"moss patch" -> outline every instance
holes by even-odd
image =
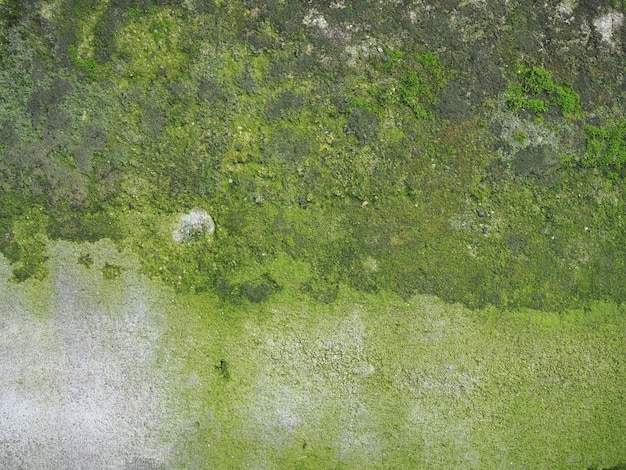
[[[427,297],[416,297],[405,303],[391,295],[363,296],[342,290],[338,301],[331,306],[282,295],[267,306],[233,309],[212,299],[186,298],[192,303],[170,318],[172,350],[185,359],[181,377],[181,409],[191,417],[193,431],[186,442],[180,465],[209,460],[229,469],[240,465],[312,468],[339,466],[346,468],[468,467],[472,468],[588,466],[625,460],[624,441],[620,431],[624,423],[622,378],[626,372],[623,354],[624,309],[613,304],[597,304],[587,311],[545,312],[526,310],[510,316],[493,309],[473,312]]]

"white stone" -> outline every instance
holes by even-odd
[[[570,17],[574,12],[577,7],[577,0],[563,0],[556,8],[557,12],[564,17]]]
[[[215,230],[215,224],[211,216],[205,211],[201,209],[193,209],[187,214],[181,216],[177,225],[172,234],[173,241],[178,242],[182,242],[187,241],[192,238],[199,235],[207,235],[212,234]]]
[[[311,9],[308,13],[303,20],[303,24],[309,27],[315,26],[324,31],[328,28],[328,23],[324,17],[315,9]]]
[[[612,11],[594,19],[593,24],[596,30],[601,36],[603,41],[614,47],[616,44],[613,38],[613,34],[618,28],[622,26],[624,15],[620,12]]]

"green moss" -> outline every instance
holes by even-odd
[[[168,413],[159,413],[160,440],[155,446],[166,450],[159,456],[172,468],[198,467],[209,461],[222,468],[258,467],[303,468],[439,468],[462,467],[499,468],[506,466],[560,468],[575,463],[583,468],[626,459],[622,426],[626,416],[622,404],[626,366],[623,353],[625,325],[624,306],[610,302],[592,303],[584,310],[539,311],[527,309],[510,312],[493,307],[472,311],[427,295],[403,299],[384,290],[369,295],[340,286],[334,304],[324,304],[285,288],[263,304],[221,302],[213,295],[178,295],[166,286],[141,277],[139,259],[107,242],[77,244],[60,241],[49,245],[54,283],[36,281],[18,285],[3,285],[4,307],[20,306],[22,314],[58,315],[67,308],[49,299],[63,294],[64,282],[80,288],[70,291],[78,306],[87,305],[106,318],[115,358],[138,355],[138,338],[150,343],[148,359],[141,356],[142,377],[158,377],[149,391],[150,403],[166,394]],[[99,270],[109,265],[123,269],[123,276],[113,279],[101,278]],[[96,270],[76,265],[76,253],[89,254]],[[293,277],[282,259],[272,265],[283,270],[282,283]],[[11,276],[7,265],[2,263],[2,284]],[[85,345],[102,339],[97,328]],[[551,452],[546,452],[545,441],[551,442]],[[110,364],[102,375],[110,378]],[[122,368],[129,375],[137,369]]]
[[[518,69],[517,75],[520,83],[510,85],[508,92],[508,106],[513,110],[525,109],[539,116],[546,112],[548,108],[548,104],[559,107],[564,116],[572,116],[581,109],[580,96],[570,84],[558,84],[554,81],[550,72],[537,66],[529,67],[522,65],[517,65]]]
[[[116,51],[124,61],[124,69],[122,83],[136,82],[149,83],[159,75],[170,80],[174,80],[182,74],[188,63],[189,57],[183,49],[182,20],[175,11],[165,8],[156,8],[150,10],[148,15],[129,18],[128,23],[119,28],[115,35]]]
[[[524,108],[533,113],[539,115],[543,113],[547,110],[547,106],[545,101],[540,99],[527,99],[525,101]]]
[[[93,74],[96,70],[98,65],[96,60],[92,57],[81,58],[78,54],[77,49],[75,45],[70,45],[68,48],[68,52],[74,66],[89,74]]]
[[[108,2],[95,2],[88,0],[76,2],[67,2],[59,9],[67,14],[68,18],[55,18],[60,24],[66,35],[75,40],[66,46],[70,62],[76,69],[85,74],[92,80],[100,79],[105,70],[96,58],[97,52],[103,45],[98,35],[98,28],[99,24],[107,14]],[[59,7],[51,7],[52,12]]]
[[[525,90],[538,94],[545,92],[549,93],[555,91],[555,84],[552,79],[551,73],[539,67],[534,66],[529,68],[523,67],[518,72],[522,80],[523,86]]]
[[[42,233],[49,238],[95,241],[107,237],[141,255],[144,271],[182,292],[211,292],[239,303],[269,302],[286,289],[328,302],[336,300],[341,283],[366,292],[391,291],[408,298],[417,293],[430,293],[477,308],[491,303],[508,307],[562,308],[605,297],[623,300],[626,291],[610,280],[625,270],[621,259],[623,210],[609,201],[623,197],[619,189],[596,190],[609,175],[578,169],[565,163],[577,160],[579,94],[557,76],[559,58],[549,70],[531,65],[518,66],[509,78],[509,111],[494,110],[499,92],[488,78],[500,77],[511,59],[500,45],[493,51],[500,63],[475,44],[472,55],[481,65],[475,67],[463,48],[444,44],[439,30],[434,42],[419,37],[419,31],[449,27],[448,20],[437,12],[428,25],[418,14],[413,25],[410,12],[395,16],[365,39],[356,29],[339,41],[339,31],[347,18],[370,18],[367,8],[320,12],[338,36],[331,38],[301,28],[302,7],[275,4],[276,11],[247,4],[99,3],[83,2],[76,6],[76,21],[67,44],[76,60],[98,62],[90,80],[84,81],[84,72],[43,66],[35,93],[30,75],[21,73],[19,63],[34,63],[25,40],[8,43],[14,52],[3,79],[3,95],[10,104],[3,115],[2,206],[2,246],[9,250],[12,225],[23,209],[43,203],[50,218]],[[173,218],[197,206],[207,210],[217,222],[215,237],[177,245],[171,238]],[[620,138],[597,133],[589,139],[587,163],[614,155]],[[453,121],[434,114],[444,88],[455,79],[446,96],[458,95]],[[541,118],[541,125],[521,125],[511,111],[525,109]],[[61,27],[59,15],[72,5],[46,10],[52,29]],[[603,226],[601,239],[579,235],[584,228],[597,235]],[[561,202],[576,193],[576,210]],[[357,54],[348,61],[346,46]]]
[[[565,85],[563,86],[556,86],[555,91],[556,95],[554,99],[557,105],[561,108],[562,112],[566,115],[570,115],[579,111],[581,107],[580,100],[580,95],[569,85]]]
[[[293,467],[386,468],[472,466],[499,468],[503,465],[560,467],[573,458],[586,467],[607,458],[614,462],[624,459],[620,422],[625,418],[619,398],[623,392],[619,379],[625,368],[621,355],[623,309],[615,304],[595,304],[591,310],[551,313],[526,310],[511,316],[494,309],[473,312],[427,297],[416,297],[406,302],[382,292],[372,297],[341,289],[337,302],[328,306],[283,292],[268,306],[229,307],[206,298],[180,298],[188,306],[169,318],[173,351],[180,350],[187,366],[181,369],[181,383],[188,383],[187,377],[198,377],[179,397],[190,421],[197,423],[182,446],[178,465],[182,468],[191,462],[212,461],[226,468],[242,465]],[[553,442],[552,452],[545,452],[545,438]]]
[[[107,262],[103,265],[102,270],[102,274],[104,279],[107,280],[113,280],[119,277],[121,273],[121,267],[118,266]]]
[[[617,124],[608,128],[604,128],[593,126],[588,126],[586,130],[588,135],[587,144],[587,150],[583,164],[588,167],[610,168],[619,170],[626,161],[626,121],[622,121]]]
[[[314,5],[329,27],[305,29],[301,21],[309,10],[296,2],[79,2],[43,3],[48,20],[12,1],[3,12],[0,130],[0,246],[24,290],[44,279],[51,264],[48,239],[100,241],[110,237],[122,251],[104,256],[89,244],[72,247],[71,264],[108,296],[120,297],[119,286],[138,269],[125,262],[133,252],[142,272],[155,280],[164,295],[156,300],[168,322],[160,361],[177,363],[171,401],[178,403],[176,437],[178,466],[230,468],[501,468],[507,466],[550,468],[623,461],[623,328],[626,268],[624,189],[616,183],[623,168],[624,124],[607,119],[609,100],[619,113],[619,54],[587,60],[550,49],[550,69],[520,65],[503,83],[507,68],[523,43],[534,45],[535,9],[509,4],[488,12],[474,5],[458,6],[452,15],[436,8],[414,11],[396,2],[353,2],[344,9]],[[171,237],[178,216],[196,207],[209,211],[216,223],[215,234],[178,244]],[[564,163],[579,158],[581,100],[564,70],[580,70],[580,90],[589,81],[588,113],[609,124],[587,129],[587,149],[580,169]],[[434,110],[453,78],[452,91],[455,120],[440,119]],[[512,17],[529,28],[500,29]],[[568,38],[558,37],[551,43],[576,47]],[[527,118],[526,110],[542,124],[526,125]],[[497,98],[505,88],[508,111]]]
[[[408,106],[418,119],[433,118],[431,108],[437,101],[437,96],[450,78],[450,73],[442,66],[436,53],[428,52],[407,59],[401,51],[387,51],[381,70],[390,75],[394,80],[390,83],[384,83],[371,89],[371,93],[378,101],[382,105],[388,106],[393,103],[394,93],[389,93],[389,87],[397,87],[397,98],[403,105]]]
[[[91,253],[82,253],[78,258],[78,263],[88,268],[89,268],[93,265],[93,260],[90,254]]]
[[[13,222],[10,234],[10,241],[5,250],[6,257],[13,263],[13,281],[22,282],[32,278],[41,280],[48,274],[44,263],[48,259],[47,248],[46,226],[48,218],[43,208],[39,206],[32,209],[26,209],[22,215]]]
[[[131,8],[130,7],[126,13],[127,17],[132,20],[137,18],[145,11],[140,8],[134,7]]]

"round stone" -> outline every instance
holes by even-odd
[[[189,213],[184,214],[180,217],[177,225],[172,234],[173,241],[178,242],[184,242],[200,236],[212,234],[215,230],[215,224],[211,216],[205,211],[201,209],[192,209]]]

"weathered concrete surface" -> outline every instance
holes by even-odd
[[[169,412],[164,390],[168,378],[158,363],[157,348],[162,331],[162,318],[156,313],[155,294],[128,268],[129,258],[118,253],[108,243],[79,247],[65,243],[58,243],[51,247],[50,278],[46,283],[18,284],[9,281],[10,269],[4,260],[0,265],[0,412],[0,469],[75,469],[166,468],[171,450],[163,433],[162,422]],[[120,267],[119,279],[104,281],[101,268],[105,260]],[[90,268],[77,263],[78,257],[89,250],[93,262]]]
[[[11,282],[9,265],[0,258],[0,469],[272,469],[295,468],[398,469],[605,468],[624,462],[626,411],[624,407],[626,364],[626,317],[623,305],[595,304],[586,311],[551,313],[532,311],[500,312],[495,309],[473,311],[423,295],[410,300],[345,291],[333,305],[311,302],[286,289],[266,303],[227,304],[207,295],[175,295],[171,289],[142,277],[138,260],[104,241],[93,244],[50,243],[46,281]]]

